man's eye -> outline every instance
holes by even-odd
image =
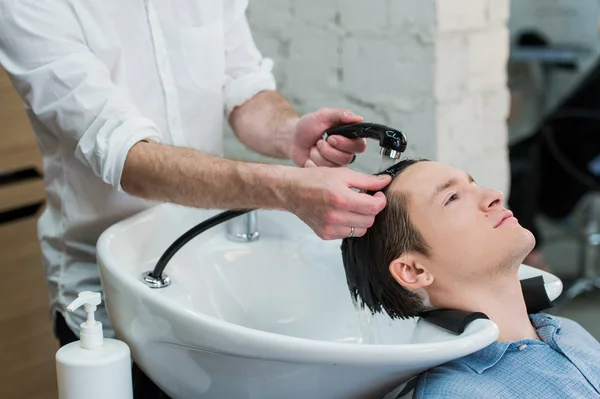
[[[452,195],[448,200],[446,204],[446,205],[450,203],[451,202],[458,200],[460,196],[459,197],[459,193],[456,193]]]

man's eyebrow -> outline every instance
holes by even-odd
[[[431,201],[433,201],[437,195],[438,195],[445,190],[457,184],[458,180],[456,178],[452,178],[437,186],[431,198]],[[469,183],[473,183],[475,182],[473,178],[470,174],[466,173],[467,179]]]

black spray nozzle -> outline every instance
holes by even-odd
[[[337,127],[326,130],[323,134],[323,139],[327,140],[328,136],[338,135],[353,139],[362,138],[370,138],[378,140],[381,149],[381,153],[393,158],[398,159],[402,152],[406,151],[407,143],[405,135],[400,131],[383,125],[372,123],[356,123]]]

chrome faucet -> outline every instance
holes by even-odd
[[[229,240],[237,242],[251,242],[257,240],[259,236],[257,217],[257,211],[254,210],[229,220],[226,223],[226,236]]]

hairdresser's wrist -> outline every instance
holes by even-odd
[[[274,181],[265,184],[265,190],[271,190],[274,200],[275,209],[286,211],[293,213],[297,210],[297,198],[302,195],[302,185],[306,178],[304,169],[293,166],[276,165],[274,171],[276,177]]]
[[[294,135],[296,134],[298,128],[299,116],[290,114],[284,119],[279,122],[279,126],[275,130],[276,133],[275,138],[275,146],[276,150],[279,155],[279,158],[292,160]]]

